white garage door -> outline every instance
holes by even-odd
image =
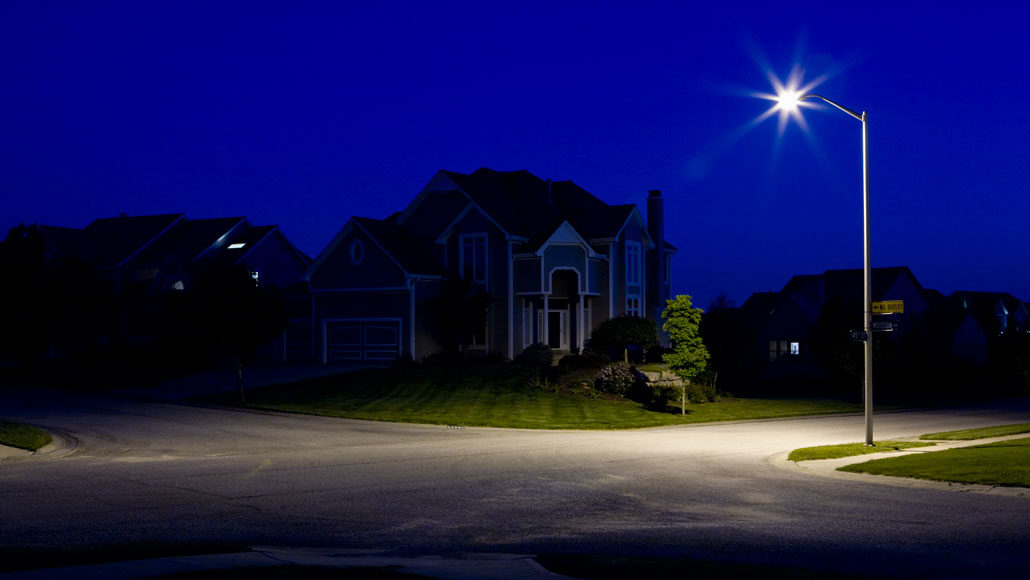
[[[394,360],[400,356],[400,321],[395,319],[364,319],[326,322],[326,361]]]

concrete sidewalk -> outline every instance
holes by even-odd
[[[949,441],[930,441],[936,445],[895,451],[889,450],[878,453],[830,459],[801,461],[797,462],[788,460],[789,451],[774,455],[767,460],[778,467],[830,478],[854,481],[872,482],[903,487],[953,490],[1011,496],[1030,496],[1030,488],[957,483],[837,471],[837,469],[846,465],[861,463],[875,459],[900,457],[908,455],[931,453],[957,448],[973,446],[1003,441],[1030,437],[1030,433],[971,440]],[[901,441],[917,441],[919,437],[897,438]]]
[[[449,558],[431,556],[409,557],[392,556],[378,551],[273,547],[253,547],[252,551],[242,553],[173,557],[46,569],[0,574],[1,580],[52,580],[65,579],[88,580],[125,580],[184,573],[245,567],[295,565],[345,568],[389,568],[394,571],[452,580],[463,580],[574,579],[547,571],[529,555],[478,553]]]

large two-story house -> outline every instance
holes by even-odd
[[[446,285],[457,279],[466,280],[468,291],[488,294],[485,325],[466,336],[461,345],[467,355],[497,353],[510,360],[532,343],[546,343],[558,352],[574,352],[584,347],[593,329],[604,320],[621,315],[650,317],[658,321],[670,292],[670,259],[676,249],[664,241],[663,200],[659,191],[649,192],[647,223],[636,205],[609,205],[570,181],[543,180],[526,171],[502,172],[484,168],[468,174],[440,170],[403,210],[384,219],[352,217],[315,260],[305,275],[312,297],[313,345],[320,361],[384,360],[407,356],[417,361],[442,350],[447,318],[441,317],[440,298]]]

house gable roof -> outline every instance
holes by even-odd
[[[181,265],[185,267],[200,260],[218,249],[220,244],[224,248],[226,240],[235,230],[249,227],[249,222],[242,217],[185,220],[173,231],[153,243],[141,256],[141,260],[156,266],[161,264],[169,256],[174,256]]]
[[[569,222],[584,239],[617,238],[629,220],[636,219],[645,224],[635,205],[610,206],[570,181],[545,181],[525,170],[503,172],[482,167],[469,175],[442,169],[397,219],[398,224],[410,230],[426,202],[434,196],[440,197],[451,191],[458,192],[479,209],[509,237],[527,240],[536,249],[563,223]],[[646,227],[641,227],[648,244],[653,244],[646,233]],[[466,206],[461,211],[469,211]]]
[[[278,226],[274,225],[252,227],[245,236],[237,241],[245,244],[242,248],[234,249],[226,248],[224,251],[230,254],[233,258],[235,263],[239,263],[243,261],[258,247],[263,243],[277,236],[296,256],[298,260],[305,268],[310,265],[311,259],[298,249],[294,245]]]
[[[542,243],[535,253],[539,256],[542,256],[547,246],[554,244],[573,244],[582,246],[589,257],[593,257],[597,255],[591,246],[569,222],[565,221]]]
[[[162,235],[186,220],[185,214],[162,214],[162,215],[104,218],[96,220],[83,229],[84,246],[81,250],[81,257],[101,269],[115,269],[122,266],[131,258],[139,254]]]
[[[316,257],[302,277],[306,281],[310,281],[312,277],[322,266],[331,255],[340,249],[341,245],[354,228],[359,229],[373,241],[377,246],[406,276],[419,277],[438,277],[444,274],[437,262],[412,236],[392,220],[381,220],[355,216],[350,219],[320,254]]]

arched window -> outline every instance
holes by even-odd
[[[364,257],[364,245],[360,239],[355,239],[351,244],[349,248],[350,259],[355,266],[361,263]]]

